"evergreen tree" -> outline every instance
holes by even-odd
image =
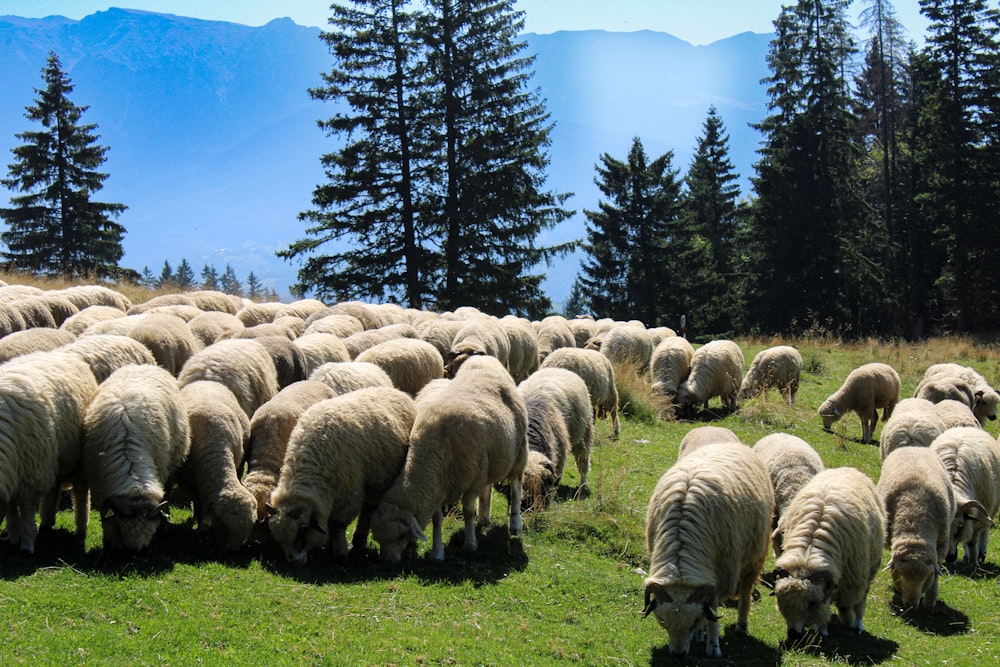
[[[140,279],[140,285],[151,289],[157,287],[157,278],[149,268],[148,266],[144,266]]]
[[[265,292],[264,287],[254,272],[251,270],[246,279],[246,297],[252,300],[262,300]]]
[[[234,270],[228,262],[223,272],[219,279],[219,289],[224,293],[239,297],[243,297],[243,289],[242,285],[238,279]]]
[[[214,266],[205,263],[201,272],[201,281],[200,288],[204,290],[218,290],[219,288],[218,282],[219,278],[218,273]]]
[[[854,50],[845,14],[848,0],[802,0],[781,10],[767,59],[772,74],[767,78],[770,114],[756,127],[765,135],[753,183],[757,197],[752,210],[747,286],[746,329],[779,333],[818,322],[834,322],[841,332],[851,328],[859,335],[878,330],[881,307],[887,299],[879,254],[886,244],[883,229],[864,204],[856,167],[859,155],[856,123],[844,74]]]
[[[6,188],[23,194],[11,197],[11,208],[0,208],[0,215],[9,226],[0,236],[7,249],[1,254],[13,268],[37,274],[59,274],[67,276],[100,278],[122,275],[117,265],[123,255],[121,242],[126,229],[114,221],[127,207],[122,204],[97,202],[91,199],[102,187],[109,175],[97,171],[106,159],[107,148],[97,144],[96,125],[79,123],[88,107],[74,105],[69,98],[74,86],[62,69],[58,56],[52,51],[42,72],[45,89],[34,89],[38,96],[34,104],[26,107],[26,119],[42,124],[42,130],[22,132],[15,135],[24,143],[12,149],[15,161],[8,165],[9,177],[0,181]]]
[[[583,287],[578,276],[574,281],[569,295],[564,305],[563,312],[563,316],[569,319],[589,313],[590,308],[584,293]]]
[[[675,321],[682,313],[672,295],[673,277],[680,268],[672,259],[669,243],[680,212],[678,171],[672,168],[673,155],[670,151],[649,162],[640,138],[634,138],[626,163],[605,153],[596,167],[598,175],[595,181],[606,199],[600,202],[598,211],[584,211],[588,221],[586,251],[579,280],[584,296],[596,315],[622,320],[637,318],[652,326]]]
[[[182,259],[173,275],[172,279],[177,288],[182,291],[193,289],[195,285],[195,276],[192,268],[185,258]]]
[[[672,247],[683,270],[676,273],[672,291],[682,298],[681,312],[686,314],[688,326],[693,330],[718,337],[731,335],[734,325],[733,316],[738,310],[734,277],[736,271],[734,258],[737,229],[737,202],[739,195],[738,177],[729,158],[728,136],[714,106],[709,109],[685,182],[687,187],[683,200],[683,213]]]
[[[159,276],[156,282],[156,287],[162,289],[174,289],[175,287],[173,270],[168,260],[165,260]]]
[[[561,207],[568,195],[559,195],[543,190],[552,127],[537,89],[529,88],[534,57],[522,55],[527,44],[519,37],[524,25],[523,12],[515,11],[513,0],[427,0],[428,13],[421,22],[429,48],[428,66],[437,83],[432,101],[438,123],[435,144],[443,185],[439,202],[429,210],[441,214],[429,226],[444,238],[444,281],[437,300],[440,308],[450,309],[467,304],[493,313],[514,312],[540,317],[552,308],[540,291],[543,275],[529,273],[541,264],[572,250],[573,244],[537,247],[536,237],[572,214]]]

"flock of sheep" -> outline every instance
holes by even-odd
[[[385,560],[396,561],[414,550],[432,524],[430,558],[444,559],[443,513],[457,504],[465,522],[464,549],[477,550],[477,524],[489,523],[493,488],[503,488],[508,497],[510,533],[520,533],[523,509],[542,509],[554,498],[568,458],[574,458],[581,490],[588,485],[595,419],[610,418],[613,438],[620,434],[615,370],[627,366],[646,375],[664,418],[688,417],[718,396],[726,409],[775,388],[794,406],[803,359],[792,346],[775,346],[756,354],[745,374],[743,352],[732,341],[716,340],[696,349],[670,329],[594,319],[491,317],[467,307],[443,314],[355,301],[328,305],[315,300],[261,304],[210,291],[163,295],[136,305],[108,286],[88,285],[48,291],[22,285],[2,285],[0,296],[0,497],[9,543],[32,554],[39,525],[52,528],[62,492],[72,490],[77,535],[85,535],[92,505],[100,517],[105,552],[118,555],[149,547],[165,517],[169,489],[176,483],[192,500],[196,526],[222,548],[237,549],[250,540],[272,539],[292,563],[303,564],[317,548],[343,559],[373,538]],[[645,583],[645,609],[668,631],[671,652],[686,655],[693,641],[704,641],[707,656],[721,655],[717,609],[721,600],[739,598],[737,629],[746,632],[753,591],[771,547],[775,555],[773,589],[791,638],[813,628],[825,635],[834,604],[844,625],[862,632],[867,592],[888,546],[893,581],[906,606],[935,604],[941,562],[957,559],[958,544],[972,565],[985,557],[989,529],[1000,505],[1000,445],[980,427],[996,415],[1000,397],[974,369],[945,363],[928,369],[914,396],[900,401],[900,376],[887,364],[871,363],[854,370],[818,410],[825,429],[852,411],[861,419],[863,440],[871,441],[882,409],[882,473],[877,484],[854,468],[827,469],[811,445],[791,434],[774,433],[747,447],[728,429],[707,425],[692,429],[679,445],[677,462],[660,478],[647,507],[646,530],[650,567]]]

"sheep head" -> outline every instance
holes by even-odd
[[[689,653],[692,640],[705,634],[707,623],[717,623],[719,618],[715,613],[718,602],[715,587],[707,584],[698,586],[665,583],[655,579],[646,579],[644,617],[653,613],[662,628],[668,632],[670,652],[677,656],[684,656]]]
[[[940,568],[935,557],[928,553],[926,549],[919,549],[913,550],[894,548],[891,558],[886,568],[890,571],[894,587],[900,592],[902,603],[905,608],[915,607],[919,605],[932,606],[936,600],[935,592]]]
[[[315,506],[309,500],[286,498],[277,493],[272,499],[273,503],[268,509],[269,515],[267,521],[272,538],[280,545],[288,562],[298,565],[306,564],[309,551],[329,543],[329,533],[325,525],[325,520],[321,520]]]
[[[478,355],[483,356],[489,355],[483,347],[473,345],[469,342],[463,342],[449,351],[444,365],[446,377],[454,378],[460,367],[469,357]]]
[[[372,516],[371,525],[371,531],[373,539],[380,544],[380,559],[394,563],[400,561],[403,553],[408,547],[415,546],[416,541],[427,541],[423,530],[414,514],[401,508],[397,505],[383,501],[376,509]]]
[[[102,523],[104,547],[117,551],[124,549],[138,551],[148,546],[159,528],[166,518],[167,503],[160,498],[145,496],[135,497],[115,497],[107,499],[101,508],[100,514]]]
[[[794,640],[802,636],[805,630],[815,627],[822,635],[826,635],[826,627],[829,622],[831,614],[830,604],[835,591],[835,585],[831,573],[825,571],[811,572],[803,570],[792,572],[778,568],[773,573],[775,582],[773,591],[779,611],[786,620],[788,639]]]
[[[219,497],[208,504],[206,516],[213,541],[224,548],[237,552],[249,538],[257,521],[257,502],[255,497],[242,486],[236,489],[224,491]]]
[[[818,411],[823,423],[824,430],[831,431],[832,424],[839,420],[842,416],[842,411],[839,405],[831,399],[827,399],[820,407]]]
[[[522,510],[538,510],[546,508],[558,489],[559,479],[556,475],[552,461],[544,455],[533,450],[528,453],[528,460],[522,476]]]

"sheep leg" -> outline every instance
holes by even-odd
[[[57,484],[54,488],[47,492],[42,494],[40,502],[40,528],[44,530],[53,529],[55,525],[57,511],[62,490],[61,484]]]
[[[612,440],[617,440],[619,436],[620,432],[620,426],[618,410],[617,404],[611,411],[611,416],[613,427]]]
[[[346,530],[347,526],[342,523],[338,523],[333,525],[331,521],[330,530],[332,551],[334,556],[341,561],[346,561],[348,557],[348,543],[346,537]]]
[[[588,452],[575,452],[574,455],[576,465],[580,478],[578,489],[584,488],[587,484],[590,467],[590,458]]]
[[[478,548],[478,543],[476,535],[476,527],[477,517],[476,513],[477,497],[469,495],[463,498],[462,509],[463,514],[465,539],[463,549],[468,552],[475,552]],[[477,499],[482,502],[482,495]]]
[[[20,545],[19,518],[19,514],[16,499],[12,499],[7,504],[5,513],[6,517],[8,538],[8,542],[15,548]]]
[[[706,657],[717,658],[721,657],[720,634],[720,630],[718,621],[708,620],[707,622]],[[717,606],[712,606],[711,611],[713,616],[717,616]]]
[[[523,527],[521,512],[522,481],[520,476],[515,476],[510,483],[511,500],[510,507],[509,530],[510,535],[519,535]]]
[[[921,605],[927,608],[932,608],[935,606],[938,595],[938,585],[939,577],[937,573],[934,573],[931,585],[925,593]]]
[[[20,511],[19,522],[20,550],[32,554],[34,553],[35,544],[38,528],[35,520],[35,516],[39,506],[40,500],[40,494],[36,492],[29,492],[20,494],[18,503]]]
[[[481,493],[478,498],[477,525],[485,527],[489,526],[491,522],[492,502],[492,485],[487,485]],[[513,482],[511,485],[512,501],[513,504]],[[520,498],[516,501],[520,504]]]
[[[442,531],[443,517],[443,511],[440,509],[434,513],[432,520],[432,547],[431,556],[432,560],[439,561],[444,560],[444,551]]]
[[[977,551],[978,561],[983,562],[985,561],[989,537],[990,533],[989,528],[981,532],[979,537]]]
[[[351,543],[351,549],[359,551],[364,550],[367,546],[367,540],[371,525],[371,516],[374,510],[374,506],[366,506],[360,512],[357,520]]]
[[[90,513],[90,502],[88,486],[85,480],[79,479],[73,482],[72,487],[73,504],[76,534],[80,538],[85,538],[89,521]]]

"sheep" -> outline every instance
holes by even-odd
[[[900,592],[903,605],[907,608],[918,606],[934,607],[938,594],[938,582],[941,566],[949,550],[952,521],[956,513],[955,495],[948,474],[937,454],[928,448],[906,447],[892,452],[883,460],[877,488],[886,509],[886,546],[891,553],[888,565],[895,588]]]
[[[49,309],[56,327],[60,327],[65,321],[65,320],[79,312],[79,308],[68,299],[58,294],[52,293],[45,293],[35,298]]]
[[[985,424],[986,420],[996,420],[1000,396],[988,383],[982,375],[972,368],[953,363],[943,363],[930,366],[925,372],[921,381],[915,389],[915,395],[923,391],[926,384],[933,381],[961,379],[969,386],[973,394],[974,400],[973,410],[981,424]]]
[[[263,336],[255,339],[260,344],[267,350],[275,366],[279,389],[298,381],[306,379],[306,362],[302,349],[291,340],[281,336]]]
[[[556,404],[568,432],[570,450],[574,458],[579,475],[578,492],[587,486],[593,445],[594,414],[587,385],[581,377],[572,371],[565,369],[552,367],[537,370],[518,385],[518,390],[526,402],[533,397],[543,397]]]
[[[863,426],[861,441],[865,443],[871,442],[878,420],[878,409],[882,409],[882,421],[888,420],[896,404],[899,400],[900,380],[898,373],[889,365],[878,362],[871,362],[851,371],[839,389],[825,400],[818,410],[825,431],[830,431],[833,424],[849,411],[857,412]]]
[[[361,322],[365,330],[372,329],[379,329],[382,325],[381,318],[376,310],[372,308],[370,304],[366,304],[358,301],[348,301],[335,304],[324,311],[317,311],[317,315],[324,312],[328,314],[344,314],[352,316]]]
[[[454,377],[461,366],[466,360],[476,355],[487,355],[497,358],[507,369],[510,351],[509,339],[505,330],[498,324],[485,318],[477,318],[464,325],[456,335],[449,350],[445,363],[445,372],[448,377]]]
[[[61,348],[77,356],[89,366],[98,384],[104,381],[116,370],[126,365],[135,364],[143,364],[156,365],[156,361],[151,351],[141,343],[128,337],[113,335],[92,335],[79,338]]]
[[[780,432],[764,436],[755,443],[752,448],[762,460],[769,473],[775,495],[775,510],[772,522],[772,529],[777,528],[778,522],[799,490],[817,474],[826,468],[817,452],[804,440],[794,435]],[[772,540],[775,554],[780,554],[782,546],[780,535],[775,535]]]
[[[415,539],[424,540],[423,529],[433,517],[433,541],[431,556],[434,560],[444,560],[444,548],[442,535],[443,507],[461,500],[465,527],[464,550],[475,551],[478,547],[475,529],[477,510],[481,522],[489,523],[493,484],[507,481],[511,489],[509,531],[513,536],[521,532],[521,480],[527,460],[527,415],[524,403],[509,373],[500,361],[490,356],[475,356],[465,362],[451,381],[438,380],[426,387],[416,398],[417,410],[404,469],[389,488],[372,517],[372,534],[379,544],[382,558],[394,562],[399,560],[402,550]]]
[[[746,633],[753,589],[766,559],[774,498],[767,472],[761,460],[747,447],[731,443],[719,443],[702,448],[674,464],[659,480],[648,503],[645,523],[647,550],[650,560],[649,573],[645,581],[644,617],[654,612],[661,626],[668,632],[670,651],[675,655],[687,655],[694,635],[705,632],[707,657],[721,657],[717,609],[720,602],[733,597],[738,597],[737,632]]]
[[[524,399],[528,420],[527,430],[528,446],[528,456],[522,479],[522,510],[538,510],[546,508],[557,494],[570,446],[570,437],[566,423],[556,403],[545,395],[537,395]]]
[[[414,399],[396,388],[372,387],[315,403],[303,413],[292,432],[278,484],[271,496],[268,525],[272,537],[282,548],[289,562],[305,565],[309,551],[329,543],[335,555],[343,561],[349,555],[345,529],[357,517],[357,523],[352,540],[352,550],[365,549],[372,522],[371,513],[399,476],[407,459],[408,441],[416,414]]]
[[[102,285],[90,284],[73,286],[64,289],[50,292],[66,298],[82,311],[91,306],[108,306],[120,310],[123,314],[131,308],[132,304],[128,297],[112,289]]]
[[[539,368],[563,368],[574,372],[582,378],[587,386],[597,418],[610,417],[613,426],[612,440],[617,439],[620,433],[620,425],[618,411],[618,395],[613,367],[610,361],[597,351],[569,347],[558,348],[548,355],[541,364]]]
[[[284,307],[283,304],[274,302],[264,303],[256,303],[250,302],[239,309],[236,313],[236,317],[242,321],[246,327],[251,327],[260,324],[269,323],[273,321],[281,312]]]
[[[113,335],[126,336],[131,329],[138,323],[149,316],[147,313],[135,315],[129,315],[119,318],[109,319],[95,322],[89,325],[78,337],[93,335]]]
[[[959,401],[946,399],[934,404],[935,409],[939,416],[943,420],[946,429],[958,426],[965,426],[981,428],[981,424],[970,407],[964,403]]]
[[[241,302],[238,297],[215,290],[202,289],[189,292],[186,293],[196,307],[205,312],[221,312],[235,316],[241,306]]]
[[[506,331],[510,347],[507,366],[516,383],[522,381],[538,368],[539,363],[538,352],[538,339],[534,328],[528,320],[509,315],[499,319],[500,326]]]
[[[559,317],[547,317],[541,321],[537,327],[537,332],[539,359],[541,365],[553,351],[562,348],[577,348],[576,336],[565,318]]]
[[[248,418],[252,417],[254,411],[279,391],[276,368],[267,350],[259,342],[249,339],[220,340],[192,355],[177,376],[181,386],[200,380],[210,380],[220,382],[228,387],[236,397]]]
[[[880,456],[883,461],[893,450],[904,447],[929,447],[935,438],[946,430],[946,425],[931,402],[922,398],[906,398],[897,403],[890,418],[885,422],[879,439],[880,447]]]
[[[153,365],[127,365],[117,370],[100,385],[84,416],[84,468],[93,503],[101,514],[104,550],[116,553],[122,550],[140,551],[150,544],[163,519],[165,490],[187,455],[190,444],[190,428],[177,380],[166,369]]]
[[[361,352],[379,343],[398,338],[419,338],[415,328],[408,324],[393,324],[375,329],[370,329],[343,339],[343,344],[350,360],[355,360]]]
[[[765,349],[756,354],[740,386],[738,399],[743,402],[759,395],[766,396],[768,390],[773,387],[778,389],[789,407],[794,407],[795,397],[798,390],[802,366],[802,356],[793,346],[780,345]]]
[[[649,374],[651,393],[656,403],[660,405],[660,416],[665,419],[674,417],[673,408],[673,402],[679,386],[689,375],[691,361],[695,350],[685,338],[674,336],[665,338],[656,346],[651,355]]]
[[[332,334],[315,332],[303,335],[291,342],[301,351],[304,362],[304,376],[308,377],[319,367],[328,362],[342,362],[351,360],[351,357],[343,340]]]
[[[158,364],[176,377],[189,358],[201,347],[185,320],[176,316],[163,313],[149,313],[128,330],[126,335],[149,348]]]
[[[303,321],[314,313],[323,311],[328,307],[322,301],[315,299],[299,299],[285,305],[278,310],[278,314],[275,319],[280,319],[284,317],[293,317]]]
[[[243,466],[244,449],[250,434],[249,421],[232,392],[219,382],[195,381],[181,388],[180,397],[186,410],[190,436],[189,455],[178,473],[178,481],[192,500],[195,520],[200,530],[207,530],[216,544],[235,552],[248,539],[257,520],[257,502],[254,496],[240,481],[238,472]]]
[[[76,340],[76,336],[64,330],[49,328],[33,328],[11,333],[0,339],[0,364],[16,357],[34,352],[53,350],[68,344]]]
[[[0,431],[0,508],[6,515],[9,543],[28,553],[34,553],[37,530],[35,516],[41,505],[43,527],[54,526],[56,502],[62,482],[71,482],[73,486],[74,512],[77,536],[83,538],[89,515],[86,490],[81,474],[81,427],[84,413],[97,389],[97,384],[84,361],[61,350],[36,352],[18,357],[0,366],[0,420],[5,425]]]
[[[340,395],[331,386],[315,380],[305,380],[288,385],[256,410],[249,422],[250,431],[246,451],[247,473],[243,483],[256,500],[258,523],[266,520],[266,504],[270,502],[271,493],[277,485],[291,432],[304,411],[320,401]]]
[[[235,315],[221,311],[214,310],[204,312],[187,322],[188,326],[199,342],[201,347],[206,347],[219,339],[236,337],[239,331],[243,330],[246,326]]]
[[[649,337],[651,344],[651,349],[654,350],[664,339],[668,338],[677,337],[676,331],[666,326],[661,326],[659,327],[654,327],[646,330],[647,336]]]
[[[59,328],[67,331],[77,336],[79,336],[91,326],[97,322],[104,321],[126,317],[125,312],[119,309],[109,306],[96,305],[80,309],[79,312],[66,319]]]
[[[345,314],[331,314],[314,320],[307,325],[303,333],[327,333],[332,334],[340,338],[345,338],[365,330],[363,324],[355,317]]]
[[[15,332],[23,330],[27,327],[23,317],[18,309],[8,303],[0,302],[0,338]]]
[[[966,381],[958,377],[933,377],[920,383],[914,394],[915,398],[923,398],[933,403],[937,403],[943,400],[952,400],[960,402],[973,409],[975,408],[977,396]]]
[[[691,429],[682,439],[678,446],[677,460],[707,445],[726,442],[737,444],[743,444],[735,433],[728,428],[715,426],[704,426]]]
[[[647,373],[653,351],[652,341],[645,329],[634,326],[621,325],[613,328],[601,336],[590,340],[595,342],[596,347],[590,348],[591,341],[584,346],[590,349],[597,349],[616,366],[629,366],[635,368],[639,374]]]
[[[807,628],[815,627],[822,636],[827,636],[831,604],[836,604],[841,622],[850,629],[862,633],[867,596],[871,583],[879,569],[885,537],[885,510],[874,483],[868,476],[851,466],[822,470],[801,488],[780,518],[774,537],[781,540],[782,551],[775,561],[773,592],[780,612],[786,621],[789,640],[797,640]]]
[[[245,339],[265,337],[282,337],[293,341],[298,335],[295,329],[286,323],[280,323],[277,321],[252,326],[244,328],[231,336],[234,338],[241,338]]]
[[[419,337],[434,346],[442,357],[443,362],[446,361],[456,334],[464,327],[465,323],[454,320],[445,319],[439,318],[416,325]]]
[[[171,306],[180,305],[196,307],[193,299],[186,294],[180,293],[168,293],[154,296],[144,302],[138,304],[134,304],[126,311],[128,315],[145,313],[153,309],[166,306]]]
[[[15,308],[20,314],[25,324],[25,328],[56,328],[57,326],[50,310],[37,296],[19,298],[6,302],[7,306]]]
[[[974,567],[985,558],[991,528],[1000,505],[1000,447],[992,436],[980,428],[956,427],[946,431],[936,438],[930,448],[942,461],[950,479],[955,493],[956,511],[953,519],[950,543],[946,561],[956,562],[958,545],[963,545],[966,563]]]
[[[393,387],[392,380],[384,370],[372,363],[353,362],[333,362],[324,364],[315,370],[307,379],[319,381],[331,387],[339,395],[358,389],[367,387],[380,386]]]
[[[694,352],[688,377],[679,385],[675,399],[675,404],[682,416],[690,417],[697,405],[707,410],[710,399],[716,396],[721,397],[723,406],[730,410],[735,410],[738,406],[737,400],[743,374],[744,357],[742,352],[736,343],[726,340],[716,340],[705,344]]]
[[[575,342],[575,347],[583,348],[588,340],[596,335],[597,331],[597,324],[592,318],[579,316],[572,319],[567,320],[567,324],[574,336]]]
[[[440,355],[433,345],[420,339],[400,338],[379,343],[361,352],[354,360],[359,363],[371,363],[383,369],[392,380],[392,385],[414,397],[428,382],[444,377],[444,365]]]

